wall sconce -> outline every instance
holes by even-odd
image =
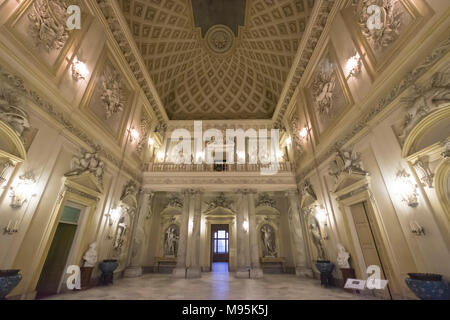
[[[355,53],[357,54],[348,59],[346,63],[345,68],[346,79],[349,79],[350,77],[354,77],[358,75],[361,71],[361,61],[359,53]]]
[[[25,202],[31,197],[35,196],[34,190],[34,186],[36,181],[34,174],[30,172],[28,172],[19,177],[19,181],[16,186],[11,187],[11,202],[10,206],[14,209],[18,209],[22,207]]]
[[[9,220],[8,224],[4,229],[4,234],[12,235],[13,234],[18,232],[19,222],[19,220],[17,220],[14,222],[14,226],[13,227],[12,220]]]
[[[85,63],[77,59],[79,58],[75,57],[73,61],[71,66],[72,72],[72,76],[75,81],[82,79],[84,80],[89,74],[89,71]]]
[[[328,214],[324,207],[321,204],[320,206],[316,206],[316,216],[319,221],[320,222],[325,226],[327,226]]]
[[[161,161],[165,161],[164,160],[165,155],[163,151],[159,151],[158,153],[157,151],[157,157],[158,161],[163,162]]]
[[[150,137],[149,136],[148,141],[149,146],[153,146],[155,142],[156,141],[152,138]]]
[[[242,224],[243,228],[245,231],[246,232],[250,231],[249,230],[249,224],[247,220],[245,220]]]
[[[303,127],[299,132],[299,135],[301,139],[306,139],[308,135],[309,130],[308,129],[307,127]]]
[[[285,141],[286,145],[291,145],[292,144],[292,140],[291,137],[287,137]]]
[[[133,127],[134,128],[128,129],[129,136],[130,138],[130,142],[134,142],[139,140],[139,136],[140,136],[138,131]]]
[[[199,151],[201,152],[197,152],[196,155],[197,162],[203,161],[203,160],[205,156],[205,155],[204,151]],[[239,158],[239,153],[238,156]]]
[[[407,203],[411,207],[417,207],[419,203],[418,202],[418,198],[417,185],[411,181],[410,176],[405,169],[400,169],[397,171],[396,178],[395,191],[398,193],[402,200]]]
[[[420,224],[416,221],[411,221],[410,224],[410,229],[412,233],[418,236],[423,235],[425,235],[425,232],[423,227],[419,225]]]

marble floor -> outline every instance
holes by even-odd
[[[73,292],[48,297],[45,299],[56,300],[159,300],[283,300],[365,300],[373,298],[350,293],[338,288],[321,288],[319,280],[300,278],[290,274],[266,274],[263,279],[238,279],[231,273],[227,272],[227,263],[213,266],[213,272],[202,273],[201,279],[174,279],[168,274],[145,274],[139,278],[125,278],[114,281],[114,285],[103,287],[95,287],[85,291]]]

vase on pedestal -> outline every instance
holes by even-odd
[[[81,274],[81,290],[85,290],[89,288],[90,286],[90,281],[93,269],[95,268],[93,267],[82,267],[80,268]]]
[[[450,287],[448,282],[442,280],[442,275],[437,274],[417,273],[408,273],[409,277],[405,279],[406,284],[410,289],[419,299],[424,300],[450,300]]]
[[[327,260],[317,260],[316,262],[316,266],[320,273],[321,279],[321,285],[327,288],[327,287],[334,286],[334,280],[332,274],[332,272],[334,268],[334,264]]]
[[[112,259],[108,260],[104,260],[99,264],[99,268],[102,272],[102,274],[100,278],[100,285],[104,285],[113,284],[114,270],[118,267],[118,263],[116,259]]]
[[[17,270],[0,270],[0,300],[5,300],[7,295],[18,285],[22,278],[22,275],[19,274],[20,270],[16,269]]]

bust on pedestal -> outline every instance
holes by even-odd
[[[337,258],[337,262],[342,274],[344,283],[343,284],[344,286],[348,278],[355,278],[355,272],[353,268],[352,269],[349,263],[350,255],[345,249],[342,244],[337,244],[338,254]]]
[[[86,252],[83,257],[84,262],[83,267],[80,268],[81,274],[81,289],[84,290],[89,288],[90,286],[90,280],[93,268],[94,268],[97,262],[98,257],[97,250],[97,246],[96,242],[94,242],[89,245],[89,249]]]

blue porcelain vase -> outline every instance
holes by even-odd
[[[410,278],[406,278],[405,281],[407,285],[410,289],[419,299],[424,300],[450,300],[450,288],[449,284],[441,279],[442,277],[441,275],[427,274],[409,274]]]
[[[100,270],[104,273],[112,273],[118,267],[118,263],[117,260],[103,260],[99,265]]]
[[[0,270],[0,300],[4,300],[9,293],[18,285],[22,278],[22,275],[19,274],[20,270]]]
[[[114,272],[114,270],[118,267],[118,263],[117,260],[104,260],[99,264],[99,268],[102,272],[102,274],[100,278],[100,285],[106,285],[113,284]]]
[[[329,261],[321,260],[323,261],[320,260],[316,261],[316,266],[318,270],[322,273],[330,273],[332,272],[334,268],[334,264]]]

